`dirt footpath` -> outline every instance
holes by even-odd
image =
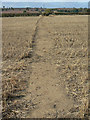
[[[5,109],[5,111],[3,112],[4,117],[10,117],[10,118],[15,117],[21,117],[21,118],[77,118],[77,117],[82,117],[83,118],[86,115],[86,112],[88,107],[88,70],[87,69],[88,68],[88,17],[87,16],[53,16],[53,17],[38,17],[34,19],[34,16],[33,19],[34,19],[35,23],[33,23],[34,25],[31,35],[32,37],[29,38],[29,37],[27,37],[28,41],[32,41],[30,42],[30,46],[28,46],[28,49],[29,51],[25,48],[26,51],[24,51],[24,48],[23,51],[19,49],[22,47],[20,45],[18,49],[20,53],[18,58],[16,57],[16,58],[14,58],[12,56],[13,60],[8,57],[8,59],[9,59],[7,63],[7,58],[5,57],[6,59],[4,59],[4,65],[8,64],[11,65],[11,61],[12,61],[12,63],[15,63],[16,58],[17,58],[17,64],[20,64],[20,67],[19,70],[14,69],[17,66],[14,64],[13,66],[11,66],[11,69],[6,69],[7,72],[3,71],[4,73],[3,82],[5,77],[7,80],[6,73],[8,73],[9,74],[9,80],[11,78],[11,74],[13,72],[13,76],[16,76],[16,78],[13,78],[16,79],[17,83],[15,85],[17,86],[18,83],[19,83],[21,90],[21,91],[16,89],[16,92],[12,92],[13,93],[8,95],[8,98],[6,94],[4,95],[4,100],[3,100],[5,102],[5,97],[7,98],[7,103],[4,103],[6,105],[7,106],[7,110]],[[30,30],[30,24],[29,24],[29,19],[31,20],[31,18],[28,18],[28,30]],[[30,36],[30,34],[29,31],[28,32],[26,35]],[[10,74],[10,70],[13,71]],[[24,37],[22,38],[22,41],[23,41]],[[6,52],[3,52],[4,55]],[[27,30],[24,28],[25,31]],[[15,86],[13,87],[14,90]],[[19,86],[17,87],[16,88],[19,88]],[[4,48],[3,48],[3,51],[4,51]],[[17,52],[16,52],[16,55],[17,55]],[[17,22],[18,24],[20,24]],[[4,69],[6,68],[4,67]],[[24,89],[22,89],[24,87]],[[8,105],[6,105],[6,104],[8,104]],[[9,112],[7,112],[9,110]],[[7,115],[6,113],[8,113]],[[4,25],[3,26],[5,27]],[[14,27],[13,27],[14,30]],[[24,41],[25,42],[25,40]]]

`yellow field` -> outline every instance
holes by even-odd
[[[2,72],[3,86],[3,107],[4,105],[3,115],[4,117],[13,118],[19,117],[22,118],[77,118],[81,117],[82,118],[87,115],[88,103],[88,45],[88,16],[82,16],[74,15],[72,16],[55,16],[41,17],[43,16],[37,17],[21,17],[7,18],[3,18],[3,23],[2,30],[3,34],[2,38],[3,52],[2,50],[3,56],[3,68]]]

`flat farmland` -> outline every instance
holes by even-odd
[[[69,16],[70,15],[64,16],[54,16],[42,17],[44,16],[36,17],[20,17],[6,18],[2,18],[2,44],[3,66],[2,70],[3,94],[3,117],[6,118],[83,118],[88,116],[88,90],[89,86],[88,77],[88,16],[81,16],[77,15]]]

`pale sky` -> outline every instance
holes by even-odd
[[[3,2],[89,2],[90,0],[0,0]]]

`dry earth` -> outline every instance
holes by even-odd
[[[3,24],[2,28],[3,32],[2,40],[3,48],[3,67],[2,71],[3,89],[3,117],[12,118],[76,118],[80,117],[82,118],[87,115],[88,103],[88,88],[89,84],[88,79],[88,16],[60,16],[44,17],[27,17],[3,18]]]

